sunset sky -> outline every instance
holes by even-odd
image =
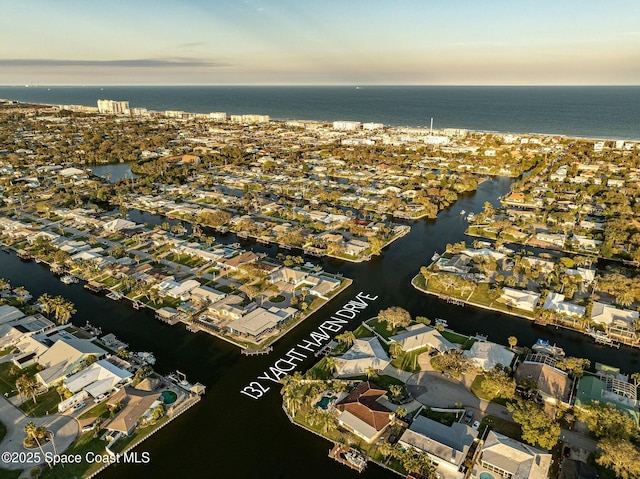
[[[219,0],[145,1],[0,0],[0,84],[76,85],[143,84],[289,84],[554,85],[640,85],[640,2],[636,0],[540,0],[536,1],[460,0]]]

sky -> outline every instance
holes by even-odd
[[[108,0],[0,0],[0,85],[299,85],[640,85],[640,1],[636,0],[181,0]]]

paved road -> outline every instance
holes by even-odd
[[[5,398],[0,395],[0,420],[6,427],[6,434],[0,443],[0,452],[18,453],[27,451],[23,445],[23,441],[26,436],[24,428],[27,423],[32,421],[39,426],[46,426],[48,430],[53,432],[56,449],[58,454],[67,449],[79,434],[79,426],[77,420],[70,416],[55,414],[39,418],[28,417]],[[7,469],[23,469],[32,467],[37,464],[12,463],[0,462],[0,467]],[[44,452],[54,452],[53,444],[49,443],[43,446]],[[33,452],[39,452],[39,449],[34,449]]]

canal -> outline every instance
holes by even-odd
[[[436,251],[442,251],[447,243],[463,241],[467,224],[460,211],[479,213],[486,201],[497,204],[497,198],[508,191],[512,179],[498,178],[483,182],[475,193],[463,195],[453,206],[441,212],[436,220],[422,220],[411,223],[412,231],[368,263],[355,264],[329,259],[320,261],[325,270],[354,279],[353,285],[328,305],[282,339],[268,356],[245,357],[235,348],[204,333],[193,334],[185,331],[183,326],[168,326],[154,319],[150,311],[134,311],[127,302],[119,303],[89,293],[79,285],[66,286],[53,277],[46,267],[33,263],[23,263],[12,254],[0,254],[0,276],[9,279],[13,285],[23,285],[36,297],[45,292],[64,295],[76,304],[75,324],[83,324],[88,320],[130,344],[130,349],[153,351],[157,359],[156,368],[161,374],[180,369],[193,381],[199,381],[207,386],[207,393],[200,403],[139,446],[137,451],[149,451],[151,462],[145,465],[117,465],[106,469],[99,477],[106,479],[147,477],[294,478],[357,477],[356,473],[327,458],[330,443],[289,423],[282,410],[278,387],[273,387],[258,401],[240,394],[240,390],[264,371],[360,291],[379,297],[349,325],[353,330],[360,321],[376,314],[381,309],[395,305],[404,307],[414,315],[447,319],[450,328],[465,334],[485,333],[491,341],[506,343],[509,336],[517,336],[519,345],[532,345],[540,336],[564,348],[568,355],[582,357],[619,367],[628,373],[640,370],[639,351],[623,347],[619,350],[594,345],[587,337],[573,331],[537,326],[526,320],[469,307],[457,307],[418,292],[410,284],[411,279]],[[361,476],[369,478],[388,478],[397,476],[371,464]],[[244,243],[248,247],[275,255],[276,248]],[[235,238],[229,235],[221,238],[230,243]],[[314,360],[308,359],[301,369],[306,369]]]

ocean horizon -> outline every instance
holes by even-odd
[[[586,138],[640,140],[640,86],[385,86],[371,85],[349,86],[43,86],[29,86],[0,87],[0,98],[17,101],[59,105],[73,104],[95,106],[98,99],[128,100],[132,108],[141,107],[152,111],[179,110],[196,113],[224,111],[228,114],[264,114],[275,120],[311,120],[323,122],[346,120],[381,123],[395,127],[428,127],[432,118],[436,129],[448,127],[503,133],[556,135]]]

